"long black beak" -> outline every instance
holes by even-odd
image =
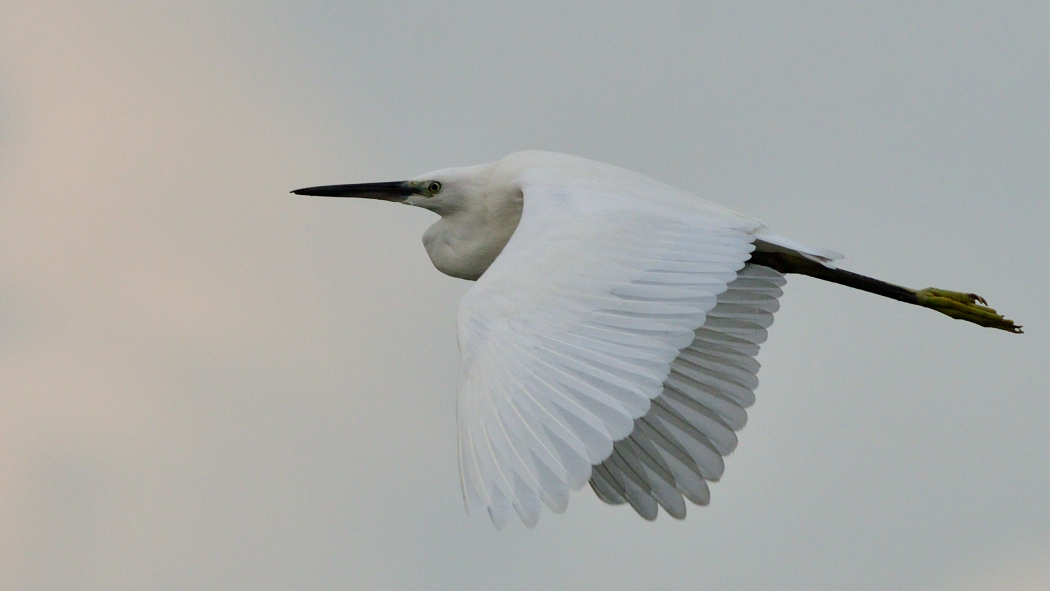
[[[402,202],[411,195],[421,193],[416,187],[405,181],[396,181],[392,182],[380,182],[321,186],[304,188],[292,191],[293,194],[315,196],[357,198],[363,198]]]

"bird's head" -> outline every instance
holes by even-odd
[[[442,273],[465,279],[477,279],[498,255],[518,224],[522,209],[522,194],[518,184],[499,173],[497,163],[439,170],[404,181],[380,182],[321,186],[299,189],[291,192],[300,195],[365,198],[396,202],[428,209],[442,216],[423,236],[424,245],[434,264]]]
[[[434,171],[409,180],[399,181],[317,186],[294,190],[292,193],[300,195],[375,199],[407,204],[427,209],[444,216],[471,208],[472,202],[484,197],[488,175],[484,169],[488,166],[472,166]]]

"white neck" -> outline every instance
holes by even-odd
[[[499,168],[493,165],[488,174],[474,177],[474,182],[459,186],[455,206],[436,211],[443,217],[427,229],[423,236],[423,243],[435,267],[441,272],[454,277],[471,280],[477,280],[497,257],[509,240],[520,220],[523,202],[522,192],[516,179],[503,179]]]

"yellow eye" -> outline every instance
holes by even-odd
[[[429,193],[434,194],[440,192],[442,188],[442,184],[437,181],[432,181],[428,183],[426,188]]]

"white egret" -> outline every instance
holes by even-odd
[[[606,164],[551,152],[530,151],[513,154],[491,164],[441,170],[406,181],[324,186],[295,190],[294,194],[381,199],[425,208],[442,216],[423,234],[423,243],[436,269],[451,276],[476,281],[459,304],[458,336],[463,376],[457,405],[461,482],[468,513],[485,507],[496,527],[502,527],[513,509],[528,527],[538,522],[541,502],[557,513],[566,510],[569,493],[589,482],[598,497],[609,504],[629,503],[643,518],[654,520],[660,507],[678,519],[686,515],[685,499],[704,506],[710,497],[707,481],[718,481],[754,398],[759,364],[754,359],[778,308],[785,273],[801,273],[939,311],[954,318],[1018,333],[1021,328],[990,309],[978,295],[935,289],[911,290],[834,268],[841,255],[778,236],[757,221],[647,177]]]

